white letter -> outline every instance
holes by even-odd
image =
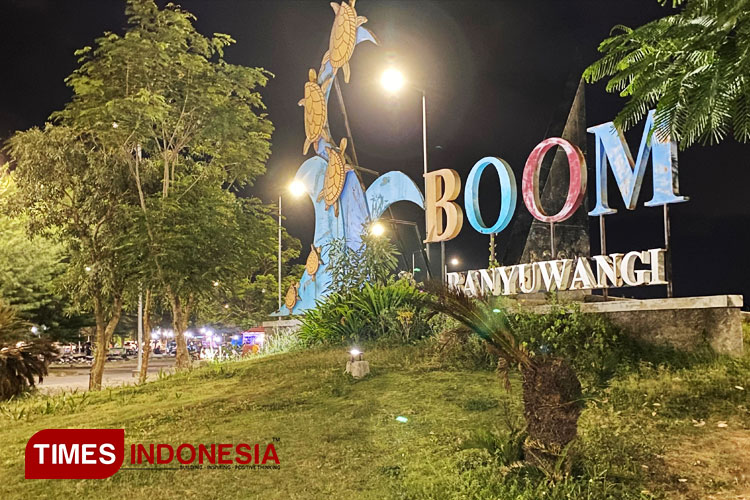
[[[570,287],[571,290],[580,289],[592,289],[594,286],[594,276],[587,259],[583,257],[579,257],[577,261]]]
[[[564,290],[568,289],[570,285],[570,279],[572,267],[572,260],[568,259],[563,260],[547,261],[538,263],[545,289],[548,291],[553,291],[553,289]]]
[[[650,254],[645,251],[643,252],[633,251],[626,254],[623,258],[621,266],[621,272],[624,282],[631,286],[639,286],[645,284],[646,281],[650,279],[650,271],[641,270],[635,271],[635,259],[639,259],[648,265],[650,262]]]
[[[596,266],[597,286],[601,288],[607,288],[610,286],[607,281],[608,279],[610,284],[615,287],[622,287],[622,278],[620,272],[620,265],[623,254],[619,253],[614,253],[607,256],[601,255],[593,256]]]
[[[82,447],[82,464],[96,464],[96,460],[88,458],[94,455],[94,451],[93,449],[97,446],[94,444],[83,444]]]
[[[50,444],[34,444],[33,447],[39,450],[39,464],[44,464],[44,450],[48,448],[49,448]]]
[[[99,451],[101,455],[105,455],[109,457],[109,460],[106,460],[102,457],[100,457],[100,462],[104,464],[112,464],[115,460],[115,454],[113,453],[114,449],[114,445],[108,443],[100,446]],[[106,451],[110,449],[112,451]]]
[[[651,278],[650,285],[662,285],[667,284],[665,268],[665,254],[666,250],[662,249],[651,249],[649,251],[651,263],[651,271],[650,276]]]
[[[502,294],[505,295],[518,294],[518,266],[511,266],[509,267],[503,267],[497,268],[497,272],[498,272],[502,281],[503,289]]]
[[[541,285],[541,281],[539,278],[539,267],[534,263],[529,264],[519,264],[519,275],[520,289],[522,293],[533,293],[538,291]]]
[[[58,446],[59,452],[59,464],[78,464],[79,462],[78,458],[79,450],[78,444],[72,444],[69,454],[66,444],[61,444]]]

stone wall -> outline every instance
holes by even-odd
[[[583,303],[580,309],[585,312],[602,314],[630,335],[639,340],[656,345],[666,345],[683,350],[690,351],[707,343],[718,353],[738,356],[743,353],[742,311],[743,299],[741,295],[722,295],[718,296],[639,300],[613,300],[606,302]],[[534,309],[543,310],[544,305]]]

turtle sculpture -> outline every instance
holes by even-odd
[[[349,83],[350,73],[349,62],[356,44],[357,32],[357,28],[367,22],[367,18],[363,16],[358,16],[354,7],[356,0],[350,0],[349,4],[343,2],[340,4],[333,2],[330,4],[334,11],[335,17],[329,43],[329,49],[324,55],[322,63],[323,68],[329,60],[335,74],[339,67],[343,69],[345,83]]]
[[[326,79],[321,87],[317,82],[317,73],[312,67],[309,71],[309,81],[305,83],[304,92],[304,96],[297,104],[305,107],[305,129],[306,139],[303,148],[303,154],[307,154],[310,145],[316,143],[322,136],[326,141],[331,142],[325,128],[327,120],[327,107],[325,93],[332,80],[331,78]]]
[[[325,148],[329,157],[323,187],[318,196],[317,201],[325,200],[325,210],[327,211],[329,207],[334,206],[334,214],[337,218],[339,214],[339,197],[343,191],[346,175],[352,168],[346,164],[344,154],[347,144],[347,138],[342,138],[340,142],[339,152],[329,147]]]
[[[322,264],[320,252],[322,247],[315,247],[314,244],[311,244],[311,251],[307,258],[305,266],[306,270],[311,277],[314,282],[315,280],[315,276],[321,264]]]
[[[296,282],[289,286],[289,288],[286,294],[285,299],[285,303],[290,313],[291,313],[298,300],[300,300],[299,294],[298,292],[300,284]]]

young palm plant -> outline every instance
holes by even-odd
[[[37,339],[32,341],[22,340],[27,336],[28,326],[25,322],[18,318],[14,309],[0,301],[0,400],[5,400],[21,394],[35,384],[35,377],[41,382],[47,373],[47,366],[56,353],[55,348],[48,342]]]
[[[427,292],[416,298],[420,305],[444,314],[454,319],[486,342],[490,351],[499,358],[499,364],[508,386],[507,370],[513,366],[518,366],[522,375],[522,393],[528,437],[524,445],[525,458],[527,462],[536,465],[549,472],[560,471],[570,445],[577,435],[577,422],[583,407],[580,382],[574,370],[566,359],[550,354],[539,352],[530,352],[519,340],[511,329],[503,306],[492,296],[469,297],[461,291],[433,283],[427,285]]]

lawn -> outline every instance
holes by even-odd
[[[581,420],[573,478],[553,484],[542,474],[516,464],[502,466],[488,448],[468,448],[481,435],[494,435],[501,444],[509,432],[522,426],[520,388],[516,377],[507,393],[495,372],[440,362],[428,347],[374,348],[366,353],[373,373],[359,382],[343,374],[347,354],[341,349],[288,353],[205,367],[140,386],[54,396],[39,395],[0,405],[0,498],[123,498],[134,499],[187,498],[371,499],[566,498],[643,498],[734,499],[750,493],[750,356],[739,360],[715,359],[686,362],[681,366],[644,366],[616,377],[607,389],[591,393]],[[281,470],[120,471],[108,480],[23,480],[23,452],[28,438],[42,428],[125,428],[127,461],[129,443],[265,443],[275,439]]]

